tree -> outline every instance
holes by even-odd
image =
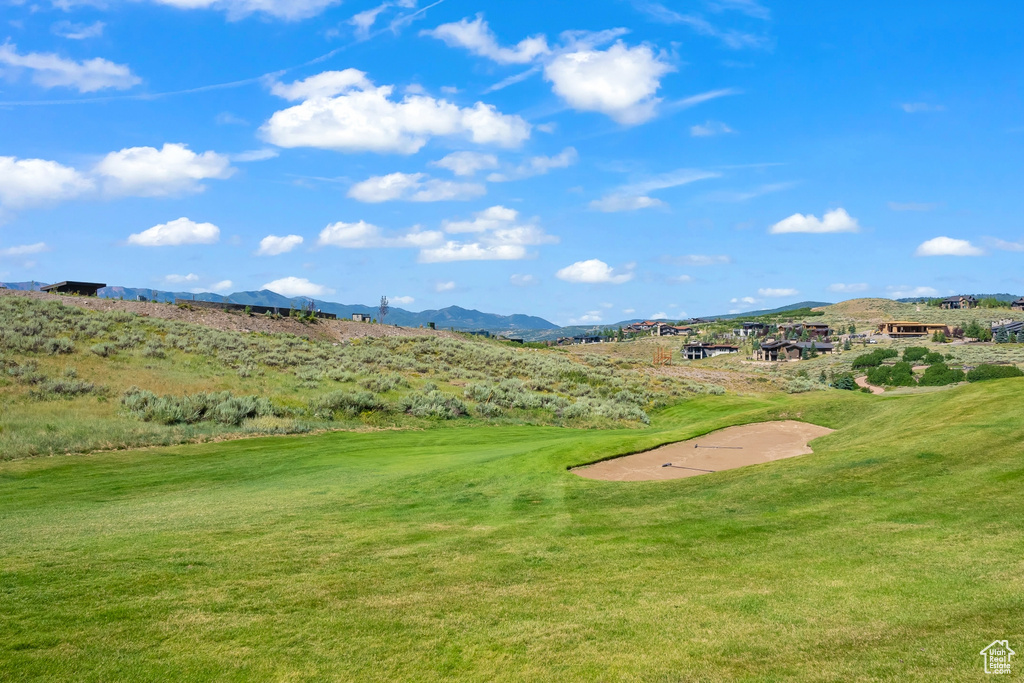
[[[384,324],[385,319],[389,312],[389,304],[388,300],[386,296],[382,296],[380,300],[378,311],[379,314],[378,318],[381,324]]]

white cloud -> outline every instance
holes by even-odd
[[[233,282],[230,280],[225,280],[216,282],[209,286],[209,290],[216,293],[226,293],[230,292],[233,288]]]
[[[941,105],[936,105],[920,102],[914,102],[912,103],[903,103],[899,105],[902,110],[907,113],[941,112],[945,110],[945,106]]]
[[[483,92],[487,94],[501,90],[526,80],[535,74],[541,71],[541,66],[534,66],[521,72],[507,77],[487,87]],[[537,126],[538,130],[543,130],[541,126]]]
[[[621,186],[600,199],[589,202],[591,209],[607,212],[617,212],[665,206],[664,201],[647,196],[652,192],[684,185],[701,180],[720,177],[721,173],[694,169],[680,169]]]
[[[655,95],[659,88],[661,77],[675,69],[660,56],[656,55],[648,45],[641,45],[631,48],[619,41],[606,50],[587,49],[559,54],[545,65],[544,78],[552,83],[554,92],[576,110],[602,112],[622,125],[635,125],[645,122],[654,116],[659,99]]]
[[[435,290],[438,292],[453,291],[456,287],[456,283],[453,281],[448,281],[446,282],[438,282],[435,287]]]
[[[1013,252],[1024,252],[1024,241],[1016,242],[1011,242],[996,238],[987,238],[986,240],[989,245],[996,249]]]
[[[844,209],[839,208],[826,212],[821,220],[812,214],[805,215],[797,213],[773,225],[768,231],[772,234],[797,233],[810,233],[819,234],[828,233],[859,232],[860,227],[856,219],[852,218]]]
[[[509,280],[511,284],[522,287],[538,285],[540,280],[531,274],[514,274],[510,276]]]
[[[451,234],[473,234],[473,241],[468,242],[451,240],[437,246],[420,250],[419,261],[427,263],[476,260],[519,260],[531,256],[527,247],[558,243],[558,238],[545,233],[535,220],[526,222],[519,221],[518,212],[499,205],[476,213],[471,221],[444,221],[442,225],[445,232]]]
[[[129,244],[152,247],[161,246],[175,246],[191,244],[213,244],[219,240],[220,232],[218,227],[210,223],[197,223],[185,217],[183,217],[170,222],[154,226],[140,233],[131,234],[128,239]]]
[[[828,286],[827,289],[832,292],[843,293],[856,293],[865,291],[869,289],[869,285],[866,283],[836,283]]]
[[[720,12],[726,10],[735,10],[754,18],[765,20],[769,20],[771,16],[770,10],[759,3],[755,0],[711,0],[707,3],[713,11]]]
[[[890,210],[897,211],[918,211],[923,212],[933,210],[941,206],[937,203],[899,202],[893,202],[891,201],[886,204]]]
[[[433,137],[462,137],[478,144],[493,144],[505,147],[516,147],[529,138],[531,127],[521,116],[503,114],[491,105],[478,102],[472,107],[461,108],[450,102],[423,95],[407,95],[400,101],[392,100],[393,86],[374,87],[363,72],[349,69],[342,72],[327,72],[287,85],[275,83],[270,90],[288,99],[303,99],[302,103],[275,113],[259,130],[263,138],[281,148],[310,147],[349,152],[366,152],[412,154],[418,151]]]
[[[920,244],[915,252],[915,256],[979,256],[984,255],[984,251],[967,240],[962,240],[941,236],[926,241]]]
[[[759,300],[753,297],[746,296],[748,297],[733,298],[729,301],[732,303],[741,303],[749,305],[753,305],[759,303]]]
[[[633,277],[632,267],[628,267],[621,271],[617,271],[601,260],[595,259],[576,262],[557,271],[555,276],[567,282],[578,283],[597,283],[620,284],[630,281]]]
[[[546,174],[553,169],[565,168],[576,163],[579,155],[574,147],[567,147],[556,156],[536,156],[530,158],[518,166],[504,173],[493,173],[488,176],[487,180],[491,182],[502,182],[527,178]]]
[[[486,194],[486,187],[478,183],[466,183],[430,178],[424,173],[394,173],[383,176],[374,176],[351,186],[348,192],[348,196],[361,202],[372,203],[400,200],[416,202],[454,201],[464,201]]]
[[[699,124],[691,126],[690,131],[691,136],[698,137],[706,137],[736,132],[724,123],[710,120],[703,124]]]
[[[700,15],[679,13],[654,0],[635,0],[633,4],[639,10],[661,23],[686,25],[699,34],[718,39],[727,47],[732,49],[761,48],[770,44],[770,40],[765,37],[732,29],[726,30],[720,29]],[[723,0],[709,3],[712,9],[738,9],[742,6],[750,9],[741,10],[751,16],[757,16],[758,10],[754,8],[754,4],[743,0]]]
[[[471,21],[467,18],[451,23],[441,25],[434,29],[421,31],[420,35],[433,37],[441,40],[451,47],[461,47],[476,55],[490,59],[500,64],[526,64],[550,52],[545,35],[541,34],[525,38],[513,47],[503,47],[499,45],[496,37],[481,14],[477,14],[475,19]]]
[[[386,235],[378,226],[362,221],[355,223],[338,222],[327,226],[320,233],[318,242],[320,246],[334,246],[342,248],[419,248],[439,243],[443,240],[443,234],[438,231],[420,231],[417,227],[402,234]]]
[[[627,308],[622,310],[623,315],[624,314],[631,314],[635,313],[635,309],[633,308]]]
[[[361,40],[369,38],[370,30],[376,22],[378,15],[391,6],[386,2],[374,7],[357,13],[348,20],[349,24],[355,27],[355,36]]]
[[[0,257],[5,258],[10,258],[36,254],[49,251],[48,245],[44,242],[39,242],[33,244],[21,245],[3,248],[0,248]]]
[[[451,153],[439,160],[430,162],[431,166],[447,169],[457,176],[473,176],[477,171],[498,168],[498,160],[495,155],[469,151],[461,151]]]
[[[268,235],[261,240],[259,249],[257,255],[269,256],[278,255],[290,252],[305,241],[302,236],[296,235],[279,236],[273,235]]]
[[[38,159],[18,159],[14,157],[0,157],[0,204],[12,208],[18,208],[42,204],[48,201],[70,199],[91,191],[94,187],[92,180],[70,167],[65,166],[53,161]]]
[[[278,157],[279,153],[275,150],[271,149],[258,149],[232,154],[228,157],[232,161],[244,163],[262,161],[272,159]]]
[[[673,283],[684,284],[692,283],[694,280],[693,276],[686,274],[675,276],[669,277],[669,281]]]
[[[760,288],[758,291],[759,296],[770,298],[777,298],[794,296],[800,293],[798,290],[791,288]]]
[[[602,322],[602,312],[598,310],[586,311],[583,315],[576,318],[570,318],[568,322],[571,325],[583,325],[596,324]]]
[[[922,286],[912,287],[905,285],[899,286],[891,286],[887,288],[891,297],[896,299],[903,298],[937,297],[940,293],[935,288],[927,286]]]
[[[102,36],[105,26],[104,22],[98,21],[91,24],[75,23],[66,20],[57,22],[51,26],[51,32],[58,36],[73,40],[84,40]]]
[[[200,279],[199,276],[193,273],[189,273],[185,275],[175,274],[169,274],[163,277],[163,281],[167,284],[175,285],[196,282]]]
[[[268,282],[261,286],[261,290],[268,290],[287,297],[311,297],[320,296],[334,292],[334,290],[322,285],[311,283],[308,279],[291,276]]]
[[[210,151],[198,155],[183,144],[167,143],[160,149],[149,147],[127,148],[107,155],[96,166],[93,172],[103,179],[105,191],[109,194],[154,197],[201,191],[206,188],[199,182],[205,179],[226,179],[235,172],[226,156]]]
[[[96,58],[79,62],[63,58],[54,53],[35,53],[19,54],[15,45],[8,42],[0,46],[0,74],[12,77],[22,70],[28,70],[35,84],[45,88],[66,87],[75,89],[82,93],[88,93],[110,88],[120,90],[129,89],[143,81],[133,74],[127,65],[117,64],[101,58]]]
[[[230,20],[237,20],[252,14],[261,14],[277,19],[296,21],[316,16],[328,7],[339,4],[342,0],[152,0],[157,3],[181,9],[211,9],[224,11]]]
[[[667,312],[663,311],[659,311],[654,313],[649,316],[649,319],[654,320],[665,319],[669,318]]]
[[[664,202],[658,199],[642,195],[610,194],[596,200],[593,200],[588,204],[591,209],[603,212],[619,212],[637,210],[647,208],[662,207],[667,206]]]
[[[675,258],[669,259],[673,263],[686,266],[704,266],[727,265],[732,263],[732,259],[729,255],[721,254],[716,255],[696,254],[690,254]]]
[[[414,303],[415,299],[411,296],[400,296],[394,297],[389,302],[400,305],[406,305]]]

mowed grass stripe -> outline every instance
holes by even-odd
[[[938,393],[889,399],[837,392],[770,398],[710,397],[664,410],[647,430],[578,431],[541,427],[460,428],[270,439],[3,463],[0,473],[0,678],[14,680],[496,680],[969,680],[983,677],[977,652],[997,637],[1021,643],[1023,425],[1008,409],[1024,396],[1024,381],[1004,380]],[[838,430],[814,443],[815,454],[696,478],[661,482],[603,482],[580,479],[564,468],[615,453],[633,452],[731,424],[774,418],[800,418]]]

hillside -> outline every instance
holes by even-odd
[[[349,318],[356,313],[378,318],[378,305],[345,304],[304,297],[286,297],[268,290],[246,291],[224,295],[209,293],[176,292],[146,288],[137,288],[118,286],[109,286],[99,290],[99,297],[104,298],[134,301],[143,298],[148,301],[171,303],[178,299],[258,305],[285,308],[301,308],[312,301],[316,309],[335,314],[340,318]],[[558,327],[553,323],[539,317],[521,314],[506,315],[494,314],[453,306],[440,309],[416,312],[392,306],[386,320],[387,324],[418,328],[432,322],[439,328],[451,328],[461,330],[486,330],[497,333],[509,332],[514,333],[524,330],[544,330]],[[33,282],[1,283],[11,290],[36,290],[47,283]]]
[[[902,320],[963,326],[973,320],[983,323],[1006,319],[1024,320],[1024,312],[1012,311],[1007,308],[978,308],[967,310],[947,310],[922,304],[902,303],[890,299],[870,298],[850,300],[820,308],[825,314],[822,321],[834,324],[853,322],[874,326],[881,322],[893,320]]]

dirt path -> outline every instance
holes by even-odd
[[[855,378],[855,383],[859,386],[863,388],[868,388],[872,394],[880,394],[884,393],[884,389],[878,386],[870,385],[867,381],[866,377],[862,377]]]
[[[642,481],[676,479],[747,466],[812,453],[812,449],[807,445],[810,440],[832,433],[831,429],[807,423],[789,420],[758,423],[727,428],[690,440],[667,445],[654,450],[605,461],[572,470],[576,474],[586,478],[610,481]]]

